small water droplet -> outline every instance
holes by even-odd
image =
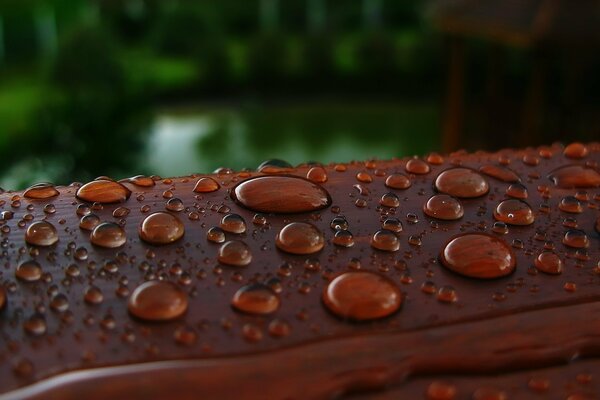
[[[294,213],[316,211],[329,206],[331,202],[330,196],[323,188],[312,182],[303,178],[287,176],[261,176],[244,181],[237,185],[232,192],[232,198],[243,206],[256,212],[271,213]]]
[[[371,240],[371,246],[376,249],[384,251],[394,252],[400,249],[400,242],[398,238],[395,233],[386,229],[382,229],[375,232]]]
[[[588,148],[583,144],[578,142],[574,142],[566,146],[563,152],[564,156],[568,158],[575,159],[580,159],[586,157],[588,153]]]
[[[332,241],[335,245],[342,247],[352,247],[354,244],[354,238],[351,232],[350,232],[346,230],[337,230]]]
[[[560,210],[569,213],[581,213],[583,212],[583,208],[579,200],[578,200],[573,196],[567,196],[563,198],[562,198],[558,206]]]
[[[48,183],[39,183],[29,187],[29,188],[24,191],[23,196],[27,198],[36,199],[46,199],[54,197],[59,195],[58,190],[52,184]]]
[[[528,197],[528,193],[527,188],[523,185],[519,183],[514,183],[516,184],[512,184],[507,188],[506,193],[507,196],[518,199],[525,199]]]
[[[143,283],[134,290],[131,295],[128,302],[128,311],[134,316],[144,320],[155,321],[166,321],[176,319],[186,312],[188,305],[188,298],[185,292],[171,282],[151,280]]]
[[[151,177],[147,177],[143,175],[139,175],[121,180],[120,182],[124,182],[133,184],[140,187],[151,187],[155,186],[155,182]]]
[[[41,278],[42,274],[42,269],[40,265],[37,261],[33,260],[29,260],[20,264],[15,271],[15,276],[20,280],[26,282],[33,282],[37,281]]]
[[[321,167],[312,167],[307,173],[306,177],[311,181],[317,183],[322,183],[326,182],[328,178],[325,169]]]
[[[269,334],[274,337],[284,337],[289,335],[291,331],[290,324],[284,320],[280,319],[275,319],[271,321],[268,327]]]
[[[102,203],[117,203],[126,201],[131,196],[131,191],[121,184],[111,180],[99,179],[101,180],[95,180],[88,183],[79,188],[76,194],[77,198],[84,201]]]
[[[256,283],[241,287],[234,295],[231,303],[234,308],[240,311],[252,314],[266,315],[275,312],[279,307],[280,302],[278,296],[272,291],[270,287],[263,284]]]
[[[443,265],[449,269],[459,274],[469,277],[487,279],[505,276],[513,272],[515,268],[516,259],[511,249],[507,246],[505,242],[491,235],[475,233],[466,233],[458,236],[450,240],[444,247],[440,255],[441,260]]]
[[[223,243],[225,240],[225,234],[223,230],[221,228],[217,227],[211,227],[207,232],[207,240],[214,243]]]
[[[259,341],[263,339],[263,334],[261,329],[255,325],[251,324],[245,324],[242,328],[242,334],[245,340],[251,343],[254,343]]]
[[[457,390],[455,385],[449,383],[438,381],[433,381],[428,387],[426,391],[427,400],[453,400],[456,398]]]
[[[508,398],[504,392],[494,388],[488,387],[483,387],[476,390],[473,394],[473,400],[507,400]]]
[[[324,237],[322,232],[312,224],[300,222],[294,222],[285,226],[276,236],[276,246],[283,251],[294,254],[311,254],[320,251],[323,247],[325,242]]]
[[[409,188],[412,184],[410,180],[406,175],[400,174],[393,174],[388,176],[385,182],[385,185],[390,188],[398,190],[403,190]]]
[[[463,207],[460,201],[451,196],[442,194],[433,196],[424,204],[423,210],[425,214],[431,217],[443,220],[454,220],[462,218],[464,211]]]
[[[97,215],[90,213],[91,214],[84,215],[81,219],[79,225],[80,229],[91,231],[92,230],[98,225],[100,224],[100,219]]]
[[[180,212],[184,210],[185,208],[184,204],[182,200],[174,197],[168,200],[165,206],[165,209],[172,212]]]
[[[35,314],[30,317],[24,322],[23,327],[25,331],[29,334],[33,336],[40,336],[45,334],[47,330],[47,326],[45,318],[40,314]]]
[[[509,199],[501,202],[494,210],[493,215],[496,220],[512,225],[529,225],[533,223],[535,219],[532,209],[526,202],[516,199]]]
[[[383,229],[397,233],[403,231],[403,227],[402,223],[399,219],[395,218],[386,218],[382,223],[382,229]]]
[[[163,245],[172,243],[183,237],[185,231],[183,223],[175,216],[166,212],[157,212],[149,215],[140,224],[138,232],[141,239],[146,242],[155,245]]]
[[[335,230],[347,230],[349,226],[348,222],[344,216],[337,216],[332,219],[330,223],[330,227]]]
[[[194,192],[199,193],[208,193],[216,191],[220,188],[219,184],[212,178],[208,177],[203,177],[198,180],[193,190]]]
[[[94,286],[91,286],[85,290],[84,299],[86,303],[94,305],[102,303],[104,297],[102,292],[99,288]]]
[[[368,183],[372,182],[373,180],[373,179],[369,173],[362,171],[364,172],[361,172],[357,173],[356,178],[359,182]]]
[[[430,167],[425,161],[415,158],[408,161],[405,166],[405,170],[410,173],[415,174],[426,174],[430,172]]]
[[[219,249],[218,256],[218,261],[223,264],[240,267],[248,265],[252,260],[252,256],[251,252],[249,248],[243,241],[234,240],[223,243]]]
[[[569,229],[565,234],[562,240],[562,243],[569,247],[578,248],[585,248],[589,247],[589,240],[587,236],[584,231],[575,229]]]
[[[191,327],[183,326],[176,329],[173,336],[177,344],[185,346],[191,346],[197,342],[198,335]]]
[[[31,245],[42,246],[50,246],[56,243],[59,239],[58,234],[56,229],[50,222],[44,221],[37,221],[30,225],[27,229],[25,235],[25,241]]]
[[[117,224],[110,222],[104,222],[95,227],[90,235],[90,239],[91,243],[97,246],[107,248],[116,248],[124,245],[127,239],[125,232],[122,227]]]
[[[223,231],[231,233],[240,234],[246,232],[246,224],[244,218],[237,214],[226,214],[222,219],[220,223],[220,227],[221,227]]]
[[[482,175],[473,170],[466,168],[459,167],[446,170],[439,174],[435,181],[435,188],[440,192],[459,198],[472,198],[482,196],[489,192],[489,184]]]
[[[400,200],[397,195],[394,195],[396,194],[389,192],[391,193],[386,193],[381,197],[380,202],[381,205],[387,207],[391,207],[396,208],[400,206]]]
[[[54,312],[58,312],[61,313],[67,311],[69,307],[69,304],[67,296],[63,295],[65,294],[58,294],[52,297],[52,299],[50,303],[50,307]]]

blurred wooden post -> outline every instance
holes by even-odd
[[[448,74],[447,93],[445,108],[445,113],[442,130],[442,149],[445,153],[457,150],[460,145],[461,134],[463,127],[464,97],[465,54],[464,43],[464,39],[457,37],[451,37],[449,42],[450,50],[449,70]]]

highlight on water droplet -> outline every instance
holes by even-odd
[[[58,242],[59,238],[58,233],[55,227],[50,222],[44,221],[37,221],[30,225],[27,229],[25,235],[25,241],[29,244],[43,247],[50,246]]]
[[[131,191],[123,185],[115,181],[104,179],[96,180],[87,183],[78,189],[76,195],[78,199],[92,203],[117,203],[126,201],[131,196]]]
[[[27,198],[34,199],[46,199],[54,197],[59,195],[59,191],[55,188],[53,184],[49,183],[39,183],[31,186],[23,192],[23,196]]]
[[[223,264],[240,267],[248,265],[252,260],[252,255],[249,247],[244,242],[237,240],[234,240],[223,243],[219,249],[218,254],[218,261]]]
[[[493,213],[495,219],[502,222],[512,225],[529,225],[533,223],[535,219],[532,209],[526,202],[518,199],[507,199],[498,204]]]
[[[424,213],[429,216],[437,219],[446,220],[454,220],[462,218],[464,211],[463,207],[459,200],[451,196],[443,194],[433,195],[424,205],[423,208]]]
[[[208,193],[216,191],[220,188],[219,184],[212,178],[208,177],[203,177],[198,180],[193,190],[194,192],[199,193]]]

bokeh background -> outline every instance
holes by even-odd
[[[556,141],[597,140],[600,136],[600,2],[595,0],[442,0],[438,1],[358,0],[1,0],[0,5],[0,187],[17,190],[40,180],[63,184],[104,175],[120,178],[137,174],[169,176],[211,171],[218,167],[253,168],[266,159],[279,158],[294,164],[306,161],[326,162],[413,155],[434,151],[472,150],[534,145]]]

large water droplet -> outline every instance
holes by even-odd
[[[398,238],[395,233],[386,229],[382,229],[375,232],[371,240],[371,246],[376,249],[384,251],[394,252],[400,249],[400,242]]]
[[[79,188],[76,194],[77,198],[88,202],[107,203],[116,203],[125,201],[131,196],[131,191],[121,184],[111,180],[99,179],[101,180],[95,180],[88,183]]]
[[[246,232],[246,224],[244,218],[237,214],[226,214],[222,219],[220,225],[223,231],[227,232],[232,233],[240,234]]]
[[[600,187],[600,175],[596,170],[579,165],[569,165],[557,169],[550,173],[548,177],[552,180],[557,187],[566,189],[579,188],[589,188]]]
[[[286,252],[294,254],[310,254],[318,252],[323,248],[325,241],[322,232],[312,224],[300,222],[294,222],[285,226],[277,235],[276,240],[276,244],[279,249]]]
[[[331,312],[340,317],[351,320],[362,321],[382,318],[390,315],[398,310],[402,301],[402,295],[400,290],[393,281],[376,273],[364,271],[354,271],[343,273],[332,280],[323,291],[322,298],[324,304]]]
[[[475,233],[466,233],[458,236],[450,240],[444,247],[440,255],[440,259],[445,267],[459,274],[470,277],[487,279],[505,276],[513,272],[515,268],[516,259],[512,251],[504,241],[490,235]]]
[[[40,183],[33,185],[24,191],[23,196],[27,198],[36,199],[46,199],[54,197],[59,195],[58,191],[52,184],[48,183]]]
[[[526,202],[516,199],[509,199],[501,202],[495,209],[493,213],[494,217],[498,220],[512,225],[529,225],[533,223],[535,219],[532,209]]]
[[[586,157],[588,153],[588,148],[583,144],[578,142],[574,142],[566,146],[563,152],[566,158],[579,159]]]
[[[330,205],[331,199],[328,193],[323,188],[312,182],[302,178],[286,176],[262,176],[247,180],[236,186],[232,192],[233,199],[245,207],[254,211],[268,213],[293,213],[315,211],[326,207]]]
[[[240,311],[252,314],[259,314],[264,315],[273,313],[278,309],[280,301],[278,297],[269,286],[262,284],[256,283],[244,286],[235,293],[232,300],[232,306],[236,309]]]
[[[392,174],[387,177],[385,183],[386,186],[393,189],[402,190],[409,188],[412,184],[410,180],[406,175],[400,174]]]
[[[541,271],[548,274],[560,274],[562,271],[563,264],[560,258],[556,253],[549,251],[543,251],[536,258],[534,263],[536,268]]]
[[[490,164],[479,167],[479,171],[487,175],[505,182],[512,183],[516,183],[520,181],[520,179],[518,175],[510,169]]]
[[[250,249],[243,241],[233,240],[223,243],[219,249],[218,256],[218,261],[223,264],[240,267],[248,265],[252,260],[252,255]]]
[[[128,302],[128,309],[131,314],[141,319],[152,321],[166,321],[174,319],[184,314],[188,306],[188,299],[186,293],[171,282],[151,280],[143,283],[134,290]]]
[[[185,229],[183,223],[175,216],[166,212],[157,212],[147,216],[140,225],[138,232],[141,239],[146,242],[155,245],[161,245],[173,243],[183,237]]]
[[[15,272],[15,276],[22,281],[29,282],[33,282],[37,281],[41,278],[42,274],[42,269],[40,265],[37,261],[33,260],[29,260],[20,264],[17,268]]]
[[[55,227],[50,223],[46,221],[37,221],[30,225],[27,229],[25,235],[25,241],[30,244],[38,246],[50,246],[56,243],[59,239],[57,231]]]
[[[193,190],[194,192],[199,193],[208,193],[213,192],[219,189],[219,184],[213,179],[209,177],[203,177],[198,180]]]
[[[453,220],[460,219],[464,214],[464,210],[462,204],[456,199],[448,195],[433,195],[425,204],[423,208],[424,213],[431,217],[443,220]]]
[[[440,192],[445,193],[458,198],[471,198],[483,196],[489,191],[489,185],[483,176],[475,171],[467,168],[461,168],[459,167],[446,170],[439,174],[435,182],[435,188]]]
[[[96,226],[90,235],[90,239],[91,243],[99,247],[112,248],[116,248],[124,245],[127,239],[125,232],[122,227],[117,224],[110,222],[105,222]]]

